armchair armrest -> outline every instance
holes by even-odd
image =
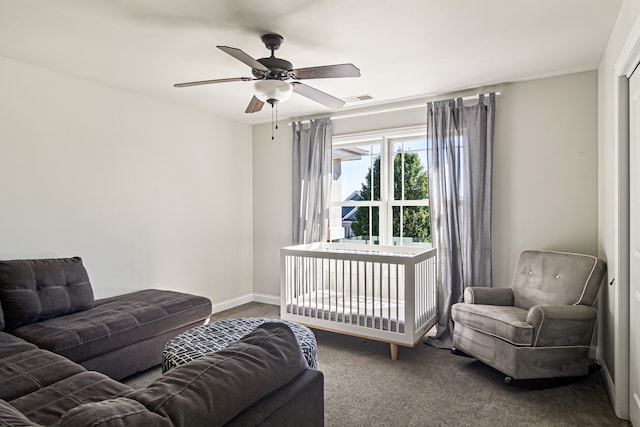
[[[535,347],[581,345],[590,345],[597,317],[597,311],[594,307],[581,305],[543,306],[539,305],[530,308],[527,317],[527,323],[533,326],[533,341],[532,345]]]
[[[467,287],[464,291],[464,302],[468,304],[494,305],[497,306],[512,306],[514,299],[512,288],[497,288],[475,287]]]

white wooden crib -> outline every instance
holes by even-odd
[[[413,347],[437,322],[436,287],[436,249],[412,247],[391,247],[353,244],[315,243],[281,248],[281,318],[319,329],[386,342],[390,344],[391,358],[396,361],[398,345]]]

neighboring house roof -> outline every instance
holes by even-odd
[[[355,221],[355,214],[359,207],[351,206],[342,206],[342,221]],[[353,191],[344,201],[358,201],[362,200],[362,198],[359,191]]]
[[[360,147],[354,146],[345,146],[347,147],[334,148],[332,151],[332,156],[334,160],[340,160],[344,161],[355,160],[359,160],[363,154],[364,155],[369,154],[369,151]]]
[[[343,206],[342,209],[342,221],[355,221],[355,214],[357,211],[358,207],[347,206]]]

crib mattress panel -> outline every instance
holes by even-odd
[[[288,313],[327,320],[394,332],[404,333],[404,303],[399,303],[389,300],[358,295],[350,296],[340,292],[326,290],[324,291],[315,291],[300,295],[294,298],[287,304],[286,309]]]

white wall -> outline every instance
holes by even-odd
[[[624,382],[625,375],[620,376],[617,370],[616,361],[626,349],[623,344],[616,339],[616,331],[626,319],[621,319],[621,314],[617,308],[616,301],[627,301],[628,295],[625,291],[620,289],[620,274],[616,230],[618,212],[617,208],[616,185],[617,166],[616,133],[617,121],[614,121],[615,103],[614,93],[618,77],[614,69],[623,47],[633,25],[640,16],[640,0],[625,0],[619,11],[618,17],[599,67],[598,96],[598,169],[599,173],[598,186],[599,199],[598,204],[599,217],[598,224],[598,246],[599,256],[608,262],[608,282],[617,279],[612,285],[604,286],[601,290],[599,301],[600,314],[599,337],[600,360],[615,411],[621,417],[628,417],[628,391],[617,396],[615,383],[617,378]],[[619,384],[619,389],[626,389],[625,384]]]
[[[252,293],[252,211],[251,128],[139,95],[115,89],[0,57],[0,219],[0,259],[47,257],[83,256],[97,298],[150,287],[172,289],[206,295],[215,304]]]
[[[503,94],[497,98],[496,128],[494,152],[494,189],[493,212],[494,286],[509,286],[517,257],[521,250],[528,248],[568,250],[593,254],[597,253],[597,75],[594,71],[546,79],[502,85],[499,89]],[[279,296],[279,247],[291,244],[291,128],[282,122],[275,141],[271,141],[270,125],[253,126],[254,160],[254,292]],[[334,134],[412,125],[425,123],[425,108],[407,110],[333,121]]]
[[[279,286],[280,248],[292,244],[292,128],[282,121],[275,135],[275,140],[271,140],[271,124],[253,126],[253,203],[254,207],[253,218],[253,289],[256,294],[275,297],[279,300]]]
[[[510,285],[517,258],[523,249],[550,249],[597,255],[597,72],[586,72],[504,85],[498,101],[494,150],[493,213],[493,228],[494,286],[505,287]]]

